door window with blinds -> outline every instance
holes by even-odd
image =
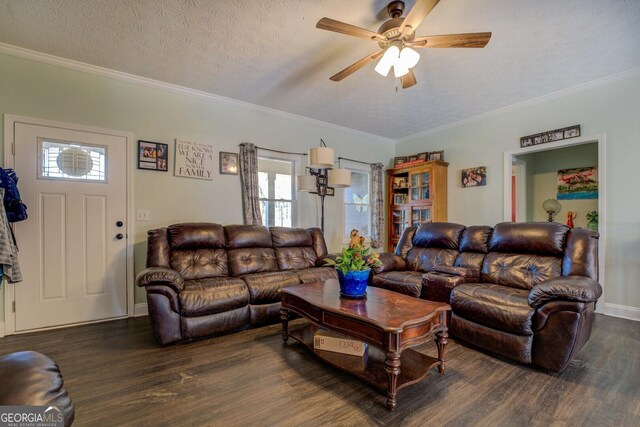
[[[370,174],[364,171],[351,169],[351,187],[344,188],[344,240],[348,241],[351,230],[357,229],[363,237],[369,238],[371,234],[371,217],[370,194]]]
[[[103,146],[96,146],[64,141],[58,141],[39,138],[38,143],[38,179],[85,181],[107,183],[107,148]]]
[[[294,171],[294,161],[280,160],[258,157],[258,176],[260,195],[262,222],[264,226],[271,226],[292,227],[294,223],[294,205],[293,201]]]

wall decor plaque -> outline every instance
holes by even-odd
[[[212,146],[208,144],[176,139],[175,158],[174,175],[184,177],[209,180],[213,180],[214,151]]]

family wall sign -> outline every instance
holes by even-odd
[[[211,145],[197,142],[176,139],[174,175],[177,176],[209,180],[213,180],[214,149]]]

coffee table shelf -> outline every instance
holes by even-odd
[[[367,298],[362,300],[352,300],[339,297],[339,284],[337,280],[332,279],[322,282],[310,283],[281,289],[281,305],[282,337],[285,342],[291,336],[308,348],[313,354],[330,364],[354,375],[385,391],[387,396],[386,406],[392,411],[396,407],[398,389],[417,382],[426,377],[428,371],[435,363],[441,375],[445,370],[445,349],[447,342],[447,312],[451,310],[448,304],[418,299],[388,290],[370,287],[367,292]],[[313,349],[314,336],[319,327],[369,343],[368,354],[365,358]],[[417,352],[410,348],[433,339],[438,349],[438,359]],[[287,325],[293,313],[310,320],[310,325],[290,332]]]
[[[363,356],[348,355],[329,351],[314,349],[314,335],[320,329],[312,323],[288,332],[289,336],[297,340],[316,356],[331,365],[356,376],[376,387],[384,391],[388,386],[388,377],[385,371],[385,353],[370,344]],[[438,362],[437,358],[426,355],[412,349],[406,349],[400,356],[401,367],[397,382],[397,389],[419,382],[426,377],[430,369]]]

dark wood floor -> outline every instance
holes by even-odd
[[[453,425],[522,426],[526,425],[611,426],[640,426],[640,323],[597,315],[591,340],[569,367],[560,375],[550,374],[488,355],[450,340],[446,373],[440,377],[435,369],[424,381],[399,391],[397,411],[388,413],[383,395],[363,382],[324,365],[293,341],[283,346],[279,324],[192,343],[164,348],[157,347],[146,317],[9,337],[0,340],[0,354],[29,349],[47,354],[59,363],[76,408],[76,425],[116,426],[123,425],[220,425],[240,426],[259,425]],[[418,348],[431,356],[436,354],[435,344],[430,343]],[[298,319],[291,327],[302,324]]]

